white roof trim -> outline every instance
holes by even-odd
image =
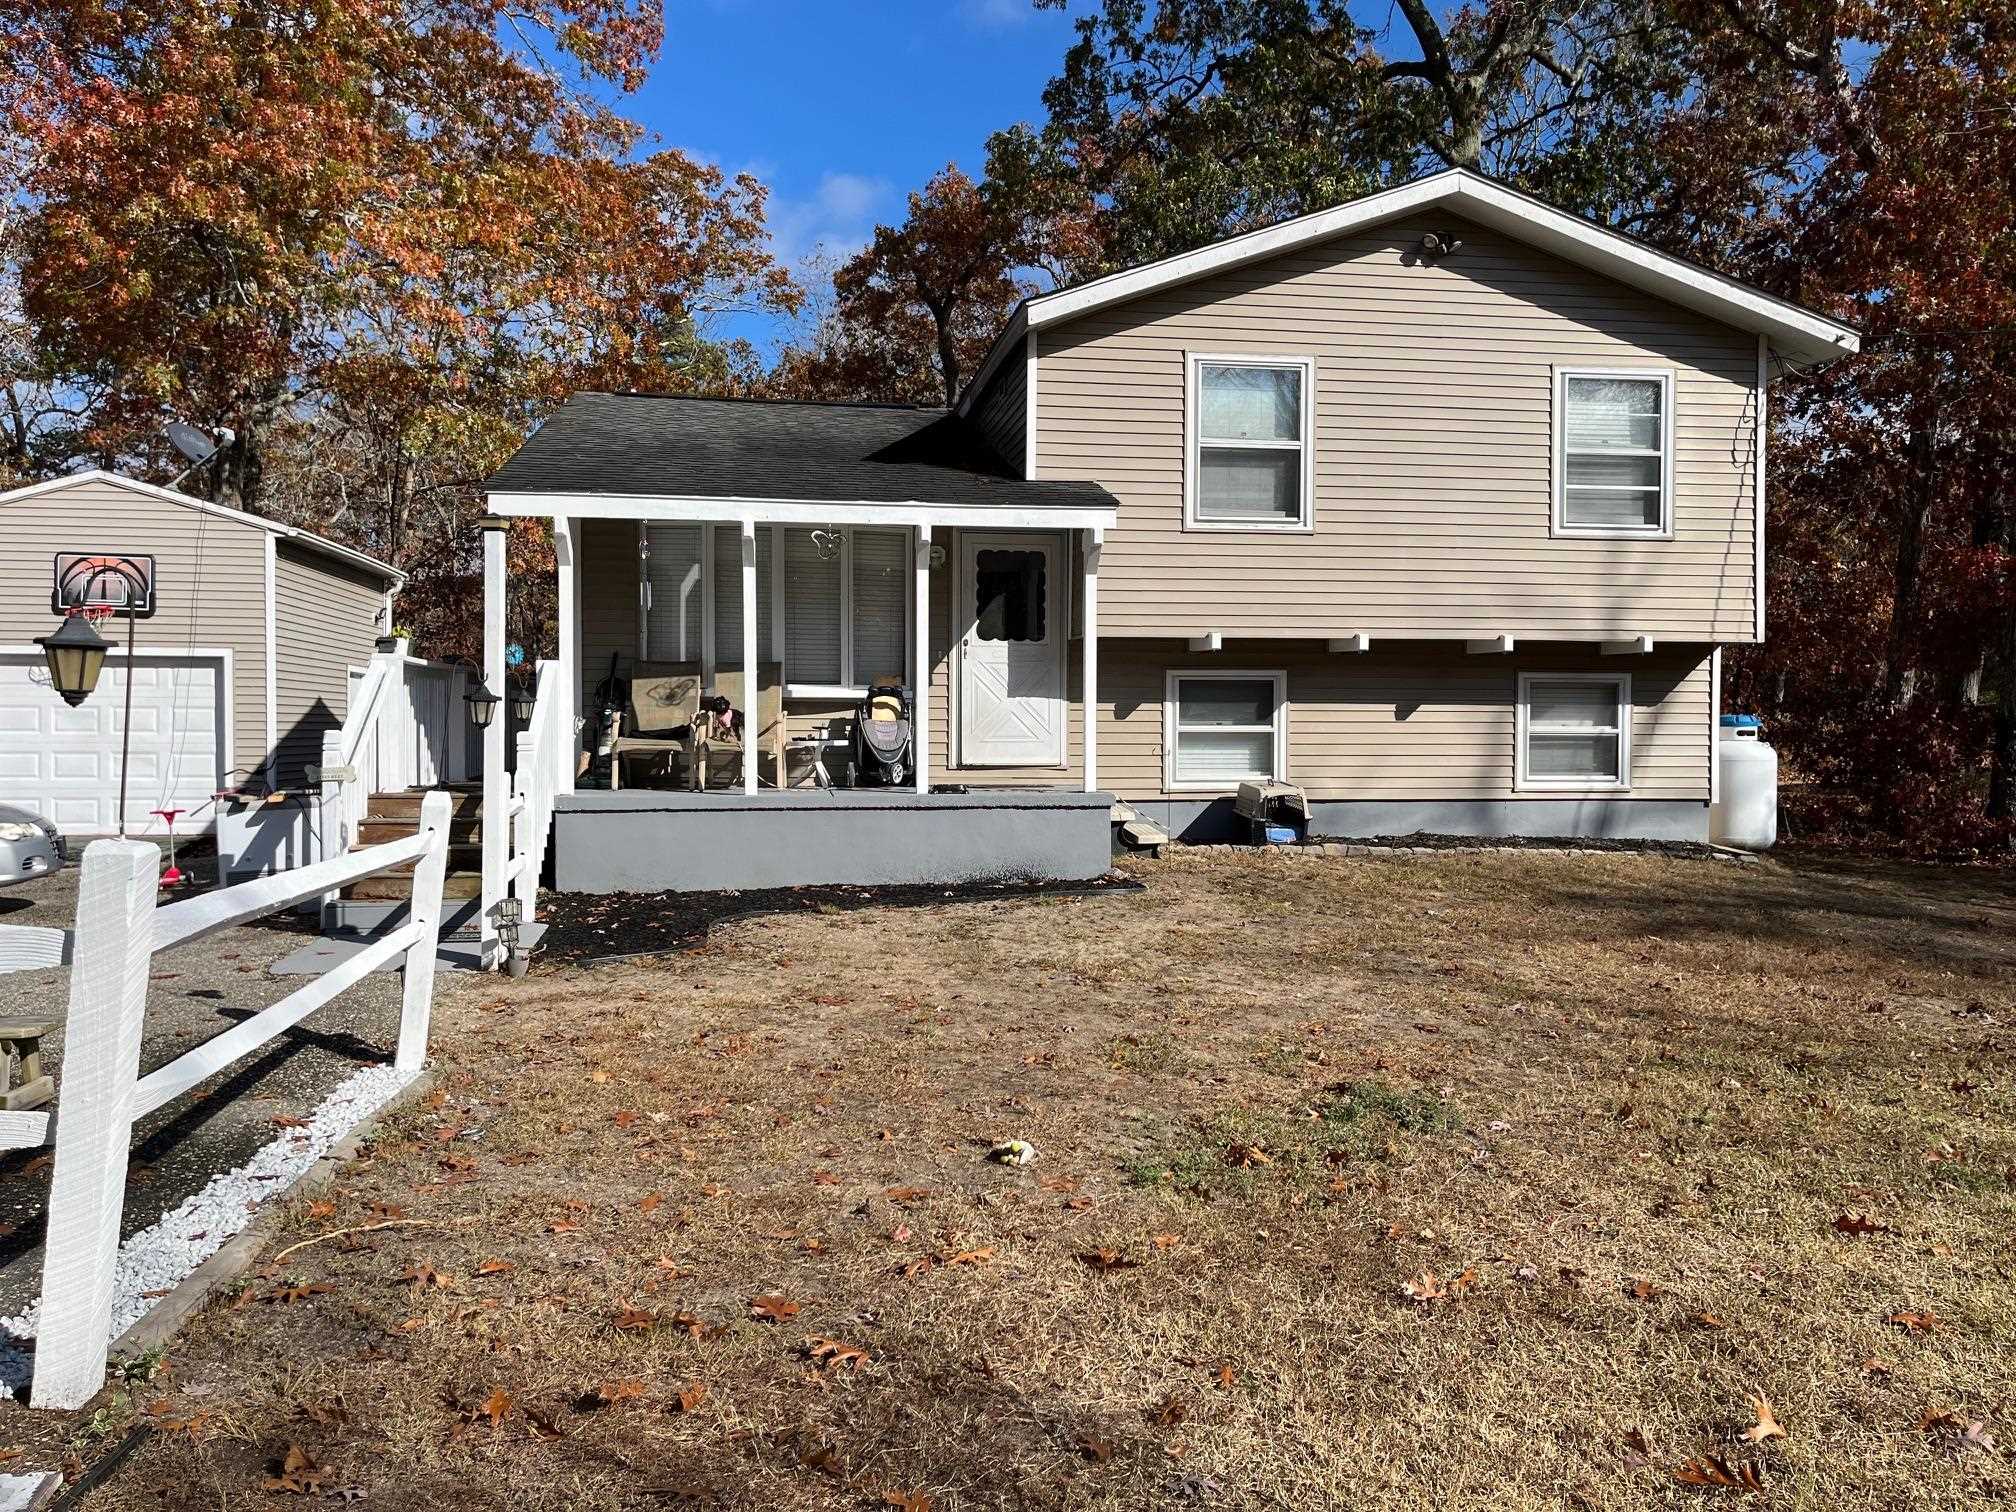
[[[934,525],[1029,529],[1097,529],[1117,526],[1117,505],[962,505],[917,501],[895,502],[692,496],[525,493],[490,493],[488,506],[493,514],[545,517],[576,517],[728,523],[748,519],[760,524],[807,525],[845,524],[903,526]]]
[[[0,505],[63,490],[79,483],[95,482],[116,485],[131,492],[264,531],[384,576],[396,589],[405,583],[407,575],[383,562],[353,548],[275,520],[217,504],[107,470],[95,468],[27,485],[0,494]]]
[[[1037,330],[1150,293],[1369,227],[1410,212],[1443,207],[1592,271],[1740,329],[1766,335],[1781,354],[1805,365],[1856,353],[1861,337],[1853,328],[1651,248],[1467,170],[1451,169],[1334,207],[1024,302],[994,345],[959,406],[963,414],[1026,329]]]

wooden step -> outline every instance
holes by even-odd
[[[366,820],[418,820],[425,791],[373,793],[368,800]],[[451,814],[454,819],[473,820],[480,818],[483,800],[480,790],[447,789],[452,801]]]
[[[347,899],[368,900],[396,900],[411,897],[412,875],[393,872],[374,875],[352,884],[342,890],[342,896]],[[481,897],[481,870],[450,871],[443,881],[443,897],[451,900]]]
[[[359,823],[357,845],[367,846],[410,837],[418,832],[419,821],[417,815],[411,819],[368,817]],[[479,819],[450,820],[449,843],[453,846],[481,846],[481,824]]]

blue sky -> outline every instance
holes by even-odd
[[[1028,0],[666,0],[666,45],[650,80],[621,107],[670,145],[728,169],[751,171],[772,188],[769,217],[780,258],[794,265],[821,243],[843,255],[866,243],[877,223],[900,220],[906,194],[951,160],[978,176],[988,134],[1018,120],[1041,121],[1041,88],[1058,69],[1072,32],[1062,12],[1034,10]],[[769,322],[737,317],[724,328],[770,347],[781,333]]]

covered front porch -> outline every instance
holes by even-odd
[[[486,812],[512,814],[485,862],[485,918],[507,893],[532,901],[548,835],[558,887],[615,890],[1096,875],[1105,866],[1108,825],[1098,786],[1097,707],[1099,554],[1116,509],[1093,485],[1032,483],[934,458],[916,436],[941,423],[928,412],[725,405],[738,428],[791,416],[795,430],[757,439],[800,447],[792,476],[807,497],[751,497],[725,491],[756,486],[711,453],[667,459],[663,492],[644,492],[634,470],[583,468],[578,444],[642,404],[673,407],[685,444],[706,433],[713,403],[586,395],[596,402],[572,422],[576,445],[541,457],[542,430],[493,483],[492,514],[550,520],[558,572],[557,657],[538,666],[536,695],[511,762],[503,719],[485,729]],[[901,687],[911,740],[900,767],[862,763],[851,735],[863,698],[875,687]],[[501,527],[485,535],[485,678],[493,690],[507,686],[505,541]]]

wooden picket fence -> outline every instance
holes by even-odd
[[[134,1123],[270,1042],[381,967],[403,957],[403,1002],[395,1067],[417,1072],[426,1055],[451,811],[449,794],[435,791],[424,797],[417,834],[157,907],[161,852],[143,841],[100,840],[83,852],[75,931],[24,930],[12,941],[0,926],[0,971],[70,963],[71,976],[54,1126],[54,1157],[31,1405],[40,1408],[76,1408],[104,1386],[128,1160]],[[416,865],[410,917],[329,972],[143,1077],[138,1070],[153,957],[408,863]],[[0,1129],[0,1149],[47,1142],[46,1113],[10,1114]]]

